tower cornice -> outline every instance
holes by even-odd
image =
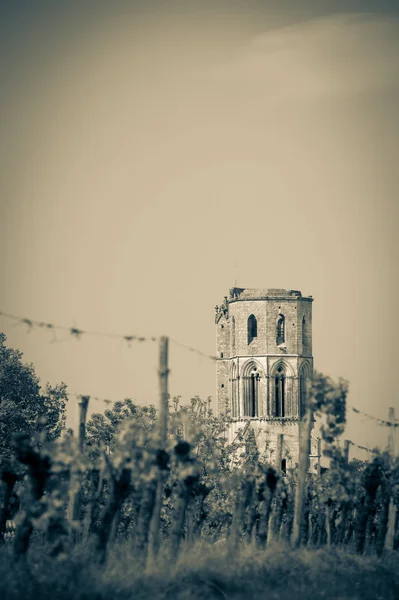
[[[297,297],[275,296],[264,296],[260,297],[248,297],[229,299],[227,303],[232,304],[238,302],[245,302],[268,301],[277,301],[282,300],[280,301],[297,302],[313,302],[314,298],[310,296],[306,297]]]
[[[297,290],[290,290],[275,288],[264,289],[250,288],[235,288],[230,289],[228,301],[230,304],[239,301],[266,301],[271,300],[292,301],[296,302],[298,301],[313,302],[313,296],[302,296],[301,292]]]
[[[271,354],[243,355],[226,356],[220,357],[216,357],[216,361],[227,361],[234,360],[240,358],[246,359],[250,359],[269,358],[267,357],[276,358],[294,358],[313,359],[314,357],[310,355],[295,354],[281,353],[277,354],[275,353]]]

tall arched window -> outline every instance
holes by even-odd
[[[250,377],[249,384],[249,411],[249,417],[253,417],[257,416],[257,405],[258,389],[259,375],[256,373],[252,373]]]
[[[302,320],[302,343],[303,349],[306,345],[306,322],[305,315]]]
[[[285,319],[284,315],[280,314],[277,320],[276,335],[276,341],[277,345],[281,344],[285,342]]]
[[[302,417],[305,411],[306,401],[307,383],[309,374],[309,370],[308,366],[305,362],[300,370],[299,377],[299,398],[298,417]]]
[[[232,320],[232,351],[233,357],[235,354],[235,348],[236,344],[235,339],[236,334],[235,325],[235,318],[233,315]]]
[[[248,344],[250,344],[251,343],[253,339],[257,337],[257,322],[256,317],[252,314],[251,314],[248,319]]]
[[[282,367],[277,368],[277,373],[275,377],[275,417],[285,417],[286,388],[286,382],[285,373]]]
[[[243,388],[244,396],[243,409],[244,413],[243,416],[250,417],[256,417],[259,415],[260,387],[260,374],[256,365],[252,362],[247,365],[243,372],[244,385]]]
[[[298,409],[299,415],[297,416],[301,417],[302,416],[304,412],[305,398],[305,380],[302,374],[299,379],[299,405]]]

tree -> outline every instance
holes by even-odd
[[[29,436],[39,432],[44,432],[46,440],[51,441],[58,437],[65,427],[67,395],[66,390],[66,384],[62,383],[53,387],[48,382],[41,393],[39,378],[36,374],[33,365],[23,363],[22,359],[23,355],[20,351],[6,347],[6,336],[0,332],[0,470],[10,469],[15,459],[14,440],[17,434],[24,433]]]
[[[112,408],[105,410],[104,414],[96,413],[93,414],[87,424],[87,444],[90,449],[90,453],[94,459],[104,446],[109,452],[113,449],[117,438],[117,434],[126,420],[133,420],[144,425],[143,419],[148,419],[153,423],[156,417],[156,410],[153,405],[141,407],[136,405],[130,398],[125,400],[116,402]]]

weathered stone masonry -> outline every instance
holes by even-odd
[[[228,411],[233,420],[229,430],[230,442],[234,439],[237,431],[250,421],[259,452],[268,460],[273,460],[278,433],[284,434],[283,457],[284,465],[294,466],[298,459],[299,423],[304,413],[305,398],[304,393],[306,378],[310,377],[313,371],[312,342],[312,296],[303,297],[300,291],[277,289],[255,289],[233,288],[221,306],[217,306],[215,319],[217,330],[217,395],[219,412],[224,413]],[[317,468],[319,463],[318,440],[313,434],[311,453],[311,468]]]

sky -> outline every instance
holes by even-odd
[[[0,2],[0,311],[68,327],[125,335],[166,336],[210,355],[215,354],[214,308],[235,284],[241,287],[297,289],[313,297],[313,349],[315,368],[335,378],[344,377],[350,381],[349,405],[386,420],[390,406],[399,408],[396,377],[398,326],[395,313],[397,308],[399,104],[399,13],[395,13],[396,2],[338,1],[243,2],[209,3],[103,2]],[[58,332],[55,343],[50,331],[27,327],[0,316],[0,330],[7,334],[7,344],[23,351],[26,362],[33,362],[42,383],[65,381],[70,391],[115,400],[131,397],[141,404],[158,403],[157,344],[150,341],[127,345],[122,339],[85,335],[78,342],[65,332]],[[170,343],[170,392],[187,402],[194,395],[215,397],[215,363],[210,359]],[[346,437],[369,447],[386,444],[387,428],[349,412]],[[67,422],[77,424],[76,399],[70,398]],[[103,411],[104,403],[92,401],[89,410]]]

